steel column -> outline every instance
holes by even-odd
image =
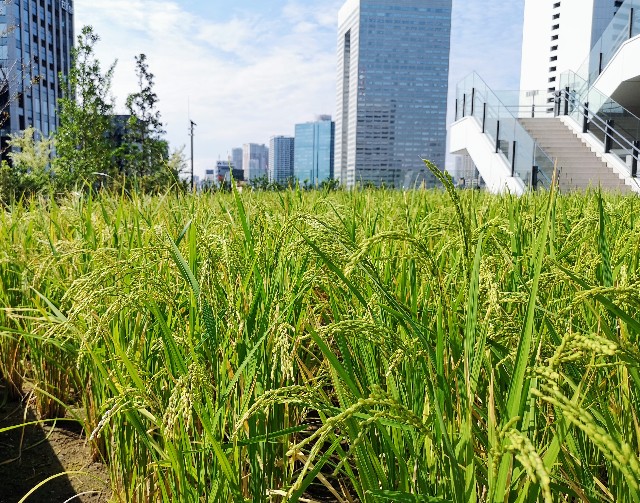
[[[588,106],[589,108],[589,103],[585,103],[584,105],[585,111],[584,109],[583,120],[583,133],[587,133],[589,129],[589,111]]]
[[[471,97],[471,108],[470,115],[472,116],[474,115],[475,93],[475,88],[476,87],[472,88]]]
[[[605,153],[610,153],[612,148],[612,134],[615,124],[614,120],[610,119],[606,121],[605,134],[605,141],[604,143]]]
[[[482,132],[483,134],[486,133],[486,120],[487,104],[485,103],[483,103],[483,109],[482,128]]]

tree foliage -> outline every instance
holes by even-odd
[[[166,162],[168,158],[168,144],[163,138],[165,133],[160,113],[157,107],[159,99],[154,90],[154,75],[150,72],[145,53],[135,57],[136,65],[136,75],[138,79],[138,90],[127,97],[126,106],[129,116],[125,138],[125,158],[128,174],[141,178],[148,177],[156,178],[158,171],[162,171],[167,166]]]
[[[72,51],[72,65],[63,90],[64,94],[59,101],[59,119],[60,123],[56,136],[56,157],[54,164],[57,184],[62,190],[81,184],[92,186],[98,176],[105,176],[115,177],[117,174],[113,128],[114,103],[111,94],[111,84],[116,61],[104,73],[94,51],[94,47],[100,39],[90,26],[85,26],[78,37],[76,46]]]
[[[49,168],[53,144],[53,139],[44,136],[31,126],[22,132],[11,135],[8,143],[10,164],[5,161],[0,167],[0,200],[8,201],[46,192],[49,188],[52,174]]]

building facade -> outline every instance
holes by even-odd
[[[235,167],[234,162],[231,159],[227,160],[218,160],[216,163],[215,174],[214,179],[216,183],[221,184],[225,182],[230,183],[232,178],[237,182],[244,181],[244,174],[242,170]]]
[[[234,169],[242,171],[243,169],[243,148],[233,148],[231,152],[231,161],[234,167]]]
[[[268,171],[269,149],[264,145],[250,143],[243,145],[243,158],[242,165],[245,181],[252,181],[261,178],[267,178],[269,173]]]
[[[292,178],[294,171],[294,148],[295,141],[293,137],[279,136],[275,136],[270,139],[269,154],[269,182],[283,183]]]
[[[590,66],[599,62],[589,60],[591,49],[602,36],[604,31],[611,22],[615,13],[622,3],[622,0],[525,0],[522,53],[521,82],[520,86],[526,99],[540,93],[545,94],[548,105],[554,102],[553,93],[559,89],[561,75],[568,70],[586,75]]]
[[[295,125],[295,146],[294,177],[301,182],[306,182],[314,186],[334,178],[334,151],[335,125],[330,116],[318,116],[316,121]]]
[[[213,169],[209,168],[205,170],[205,176],[204,174],[203,184],[206,186],[211,186],[215,184],[216,182],[216,169]]]
[[[410,187],[423,183],[434,185],[435,179],[420,158],[428,159],[444,170],[446,146],[446,122],[452,0],[348,0],[339,12],[337,96],[335,126],[335,177],[348,187],[361,183]]]
[[[74,42],[73,0],[14,0],[10,3],[0,2],[0,74],[2,79],[0,91],[0,134],[2,146],[2,159],[6,157],[9,135],[32,126],[46,136],[54,132],[58,126],[57,101],[63,91],[59,75],[68,75],[71,63],[71,52]]]

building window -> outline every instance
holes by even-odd
[[[555,82],[556,81],[556,77],[554,75],[552,78],[551,76],[548,80],[549,83]]]
[[[555,66],[553,66],[549,68],[549,72],[555,72],[557,69],[557,67]]]
[[[555,45],[551,47],[551,51],[557,51],[558,49],[558,45]]]
[[[552,56],[550,59],[551,62],[553,62],[557,61],[558,57],[556,56]]]
[[[553,7],[554,8],[559,8],[561,4],[561,2],[558,2],[554,4]]]
[[[556,30],[559,29],[560,25],[558,24],[556,24],[552,26],[552,30]]]
[[[557,34],[553,35],[552,34],[551,40],[554,41],[558,40],[559,39],[559,35]]]
[[[560,17],[560,13],[556,13],[555,15],[554,13],[552,19],[555,20],[559,19]]]

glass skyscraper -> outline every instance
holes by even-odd
[[[315,186],[334,178],[334,141],[335,125],[330,116],[319,116],[317,121],[295,125],[295,151],[294,176],[299,181],[308,183]]]
[[[370,183],[399,187],[412,187],[423,182],[433,186],[435,179],[420,158],[428,159],[444,170],[446,150],[446,119],[452,0],[348,0],[339,12],[338,43],[338,84],[335,135],[335,174],[342,184],[351,187],[358,183]]]
[[[0,2],[0,110],[1,114],[0,127],[2,158],[6,156],[8,135],[32,126],[47,136],[57,129],[57,100],[61,93],[62,84],[58,75],[68,75],[71,63],[71,50],[74,43],[73,14],[73,0],[14,0],[10,2]]]
[[[268,178],[268,173],[269,149],[264,145],[250,143],[243,145],[243,157],[242,164],[244,175],[244,179],[247,181],[251,181],[262,178]]]
[[[275,136],[270,139],[269,154],[269,181],[274,182],[285,182],[293,176],[294,150],[294,138],[283,136]]]

